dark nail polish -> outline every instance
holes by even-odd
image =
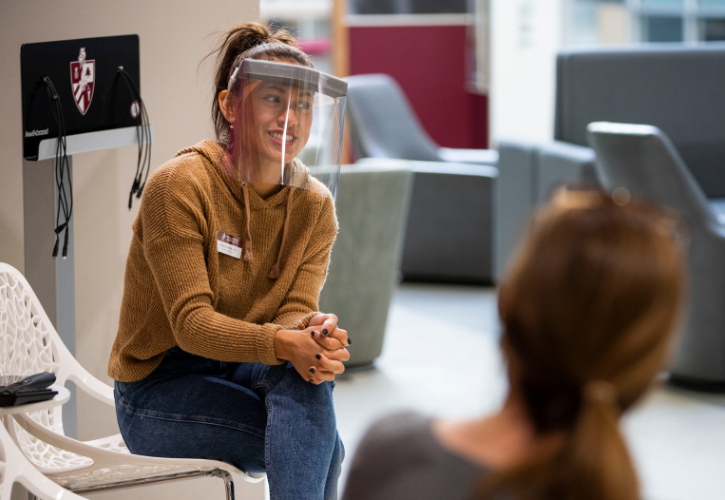
[[[308,370],[312,373],[315,373],[315,371],[314,367],[312,367]]]
[[[315,380],[312,378],[311,378],[307,381],[311,383]]]
[[[328,331],[327,329],[323,329],[322,331],[323,335],[327,336],[329,332]]]
[[[347,341],[348,345],[351,345],[352,342],[351,341],[349,337],[348,337]]]
[[[314,337],[315,333],[313,330],[311,333],[311,337]]]
[[[316,356],[315,356],[317,360],[321,360],[321,356],[320,354],[316,354]]]

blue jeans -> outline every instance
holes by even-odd
[[[267,472],[271,500],[332,500],[337,498],[337,483],[345,450],[337,432],[332,396],[334,383],[326,382],[316,385],[303,380],[290,363],[274,366],[257,363],[236,363],[220,362],[189,354],[176,347],[169,350],[161,364],[152,374],[138,382],[115,382],[116,411],[121,433],[130,451],[135,454],[163,457],[212,459],[229,463],[246,472]]]

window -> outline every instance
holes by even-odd
[[[642,41],[653,42],[682,42],[684,33],[683,26],[683,18],[679,16],[660,16],[652,15],[652,16],[642,16]]]
[[[565,37],[567,45],[598,44],[640,42],[700,42],[725,41],[725,0],[566,0]]]
[[[708,18],[699,20],[699,40],[707,42],[712,41],[725,41],[725,18]]]
[[[642,6],[651,6],[662,7],[666,6],[683,7],[684,5],[684,0],[641,0]]]
[[[445,13],[454,14],[463,14],[468,12],[468,0],[349,0],[350,14],[441,14]]]
[[[568,44],[577,45],[606,44],[620,44],[627,43],[631,40],[630,15],[625,0],[568,0],[566,12],[566,31],[565,38]]]

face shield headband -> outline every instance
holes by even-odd
[[[224,101],[225,110],[233,112],[228,117],[231,124],[225,150],[225,171],[242,183],[265,188],[276,185],[311,190],[334,199],[339,178],[347,87],[348,82],[304,66],[262,60],[244,59],[235,64]]]

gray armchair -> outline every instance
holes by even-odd
[[[440,148],[427,134],[420,124],[400,87],[389,75],[360,75],[348,77],[348,117],[355,156],[360,159],[383,158],[413,160],[414,184],[401,269],[404,278],[408,280],[444,281],[489,283],[492,279],[491,248],[491,210],[493,183],[498,171],[493,166],[499,157],[496,151]]]
[[[678,210],[686,221],[692,234],[688,257],[690,273],[690,303],[687,319],[671,369],[671,383],[692,388],[725,390],[725,263],[725,226],[675,146],[662,131],[655,127],[646,125],[630,125],[600,122],[590,124],[588,128],[589,140],[596,153],[596,167],[599,178],[605,189],[611,190],[622,185],[633,194],[655,199]],[[723,204],[715,202],[714,207],[718,208]]]
[[[339,222],[339,234],[333,247],[328,276],[320,295],[320,310],[337,314],[341,326],[347,330],[353,343],[349,350],[351,355],[348,367],[369,365],[381,354],[389,309],[400,263],[404,233],[412,184],[412,174],[407,161],[376,160],[363,165],[342,167],[336,200],[336,210]]]
[[[563,51],[557,59],[555,142],[544,145],[521,141],[500,141],[499,187],[504,195],[496,196],[495,276],[500,277],[513,250],[521,228],[533,206],[545,200],[554,187],[567,182],[593,179],[593,152],[587,145],[586,128],[589,123],[599,121],[652,124],[667,133],[687,164],[693,177],[708,198],[725,198],[725,121],[722,117],[725,101],[721,82],[725,80],[725,43],[714,43],[695,46],[650,46],[631,48]],[[530,178],[525,182],[515,176],[529,171]],[[515,213],[505,207],[515,202],[519,204]],[[526,185],[536,185],[532,196]]]
[[[533,208],[547,199],[551,193],[564,181],[574,180],[582,182],[597,183],[594,167],[594,152],[589,148],[558,141],[542,144],[521,141],[505,140],[499,142],[499,172],[494,195],[494,269],[493,273],[496,281],[501,279],[510,257],[514,251]]]

